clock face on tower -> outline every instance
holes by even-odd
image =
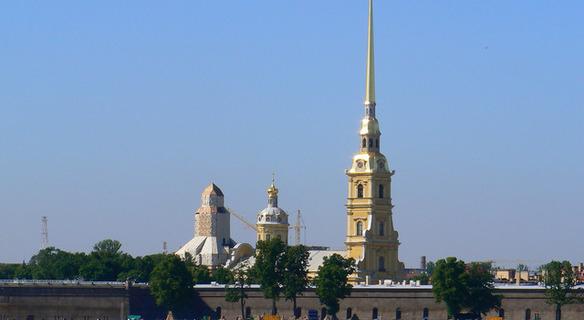
[[[365,170],[366,162],[362,160],[358,160],[356,163],[356,166],[358,171],[362,171]]]

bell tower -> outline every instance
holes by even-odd
[[[373,11],[373,0],[369,0],[368,41],[366,71],[366,83],[364,105],[365,109],[359,133],[359,152],[353,156],[352,165],[346,172],[348,177],[347,218],[346,250],[347,256],[355,259],[357,263],[357,273],[353,279],[355,281],[363,281],[367,276],[372,281],[388,279],[397,280],[402,279],[404,266],[398,259],[398,232],[394,229],[392,217],[391,179],[395,172],[390,170],[387,159],[381,152],[381,134],[376,116],[374,60]]]

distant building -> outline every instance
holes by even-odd
[[[278,196],[279,190],[276,188],[274,180],[267,190],[268,198],[268,206],[257,214],[257,241],[264,241],[277,238],[281,240],[288,245],[288,229],[289,231],[288,215],[284,210],[278,207]]]
[[[495,269],[494,274],[495,280],[502,282],[517,282],[518,278],[521,282],[525,282],[535,280],[530,276],[529,271],[525,270],[523,271],[519,271],[515,269]]]
[[[224,194],[218,186],[212,183],[202,192],[201,199],[201,207],[195,211],[195,228],[194,237],[175,253],[183,258],[189,255],[194,259],[195,263],[213,268],[220,266],[228,266],[233,265],[239,261],[253,255],[253,247],[247,243],[239,244],[230,237],[230,214],[224,205]]]

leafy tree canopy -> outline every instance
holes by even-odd
[[[490,270],[490,264],[478,263],[465,264],[463,260],[458,260],[453,257],[438,260],[432,276],[433,292],[437,302],[444,301],[447,306],[448,314],[458,318],[463,312],[467,312],[477,317],[490,311],[491,309],[500,307],[501,298],[493,293],[493,276]]]
[[[322,265],[318,269],[317,275],[314,281],[316,293],[318,295],[320,302],[327,308],[327,313],[333,315],[336,319],[336,314],[339,310],[339,301],[350,295],[353,286],[348,283],[348,276],[354,272],[355,272],[355,261],[351,258],[347,259],[337,254],[334,254],[329,257],[325,257]]]
[[[571,263],[567,261],[552,261],[542,267],[544,277],[544,284],[546,288],[545,294],[548,303],[556,306],[556,319],[561,319],[561,307],[570,304],[583,302],[583,292],[581,288],[575,288],[577,284],[577,278],[573,271]]]
[[[159,306],[163,306],[173,311],[178,311],[188,303],[193,293],[193,282],[191,272],[189,271],[185,262],[175,255],[165,255],[163,259],[155,267],[150,277],[150,291],[156,302]]]
[[[267,241],[258,241],[256,252],[256,260],[254,270],[265,297],[272,300],[272,314],[276,314],[276,302],[279,298],[282,292],[282,286],[285,264],[285,258],[286,246],[284,242],[279,239],[275,238]]]
[[[287,248],[284,258],[284,273],[282,281],[283,291],[284,296],[287,300],[291,300],[293,303],[293,315],[298,316],[296,313],[297,303],[297,296],[302,294],[305,289],[307,288],[309,283],[308,278],[308,264],[309,254],[308,250],[305,246],[299,245],[297,246],[291,246]]]

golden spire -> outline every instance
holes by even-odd
[[[366,79],[366,91],[364,103],[366,105],[375,105],[375,84],[374,61],[374,45],[373,22],[373,0],[369,0],[369,8],[368,31],[368,41],[367,56]]]

